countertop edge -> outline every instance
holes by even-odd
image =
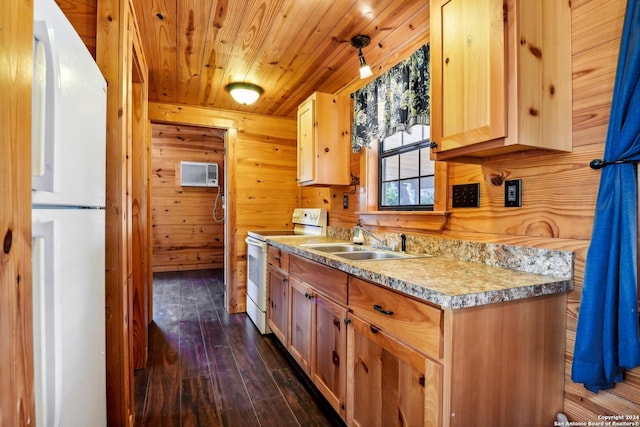
[[[363,262],[340,260],[316,251],[308,250],[298,244],[286,242],[286,238],[267,238],[267,243],[277,248],[339,270],[356,277],[399,292],[445,309],[459,309],[549,295],[564,293],[573,290],[573,280],[536,274],[517,272],[532,277],[539,277],[541,282],[531,285],[517,286],[506,289],[489,290],[481,292],[473,292],[460,295],[451,295],[375,271],[372,267],[371,261]],[[473,267],[474,262],[460,261]],[[331,241],[345,243],[332,238]],[[500,267],[491,267],[503,270],[508,270]],[[295,243],[298,239],[293,240],[288,240]],[[386,263],[390,261],[380,261]]]

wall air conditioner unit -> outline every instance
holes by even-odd
[[[218,187],[218,164],[214,163],[193,162],[187,161],[181,161],[181,186],[206,187]]]

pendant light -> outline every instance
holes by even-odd
[[[263,93],[263,89],[259,86],[251,83],[243,82],[236,82],[228,84],[224,87],[230,94],[235,101],[241,104],[245,105],[249,105],[254,103],[259,97]]]
[[[370,67],[366,62],[364,56],[362,52],[362,48],[368,46],[370,43],[370,37],[365,35],[355,35],[351,40],[351,45],[358,49],[359,66],[360,78],[363,79],[372,76],[372,71]]]

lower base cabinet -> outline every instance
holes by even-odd
[[[268,305],[268,324],[271,330],[278,338],[282,343],[286,343],[288,337],[289,307],[289,297],[288,274],[277,268],[269,266],[268,271],[269,289],[268,294],[269,298]]]
[[[411,426],[440,426],[441,389],[442,366],[401,343],[377,327],[353,315],[349,315],[348,341],[347,418],[348,425],[361,427],[370,426],[376,427]]]
[[[312,380],[337,413],[345,418],[346,381],[347,365],[347,308],[316,293],[314,297],[314,302],[312,335],[313,339],[312,346]]]
[[[289,339],[286,344],[288,351],[306,373],[311,376],[312,311],[313,309],[313,294],[311,289],[304,283],[291,276],[289,280],[290,286],[290,306],[289,311],[291,320]]]
[[[566,294],[558,294],[458,309],[447,309],[423,302],[304,258],[291,255],[287,274],[274,270],[270,277],[270,311],[270,325],[276,334],[330,404],[349,426],[434,426],[450,427],[514,425],[534,427],[553,424],[556,414],[563,410],[563,393],[566,317]]]

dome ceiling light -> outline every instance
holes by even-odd
[[[228,84],[224,87],[230,94],[235,101],[241,104],[245,105],[249,105],[254,103],[264,91],[260,86],[251,83],[243,82],[236,82]]]

